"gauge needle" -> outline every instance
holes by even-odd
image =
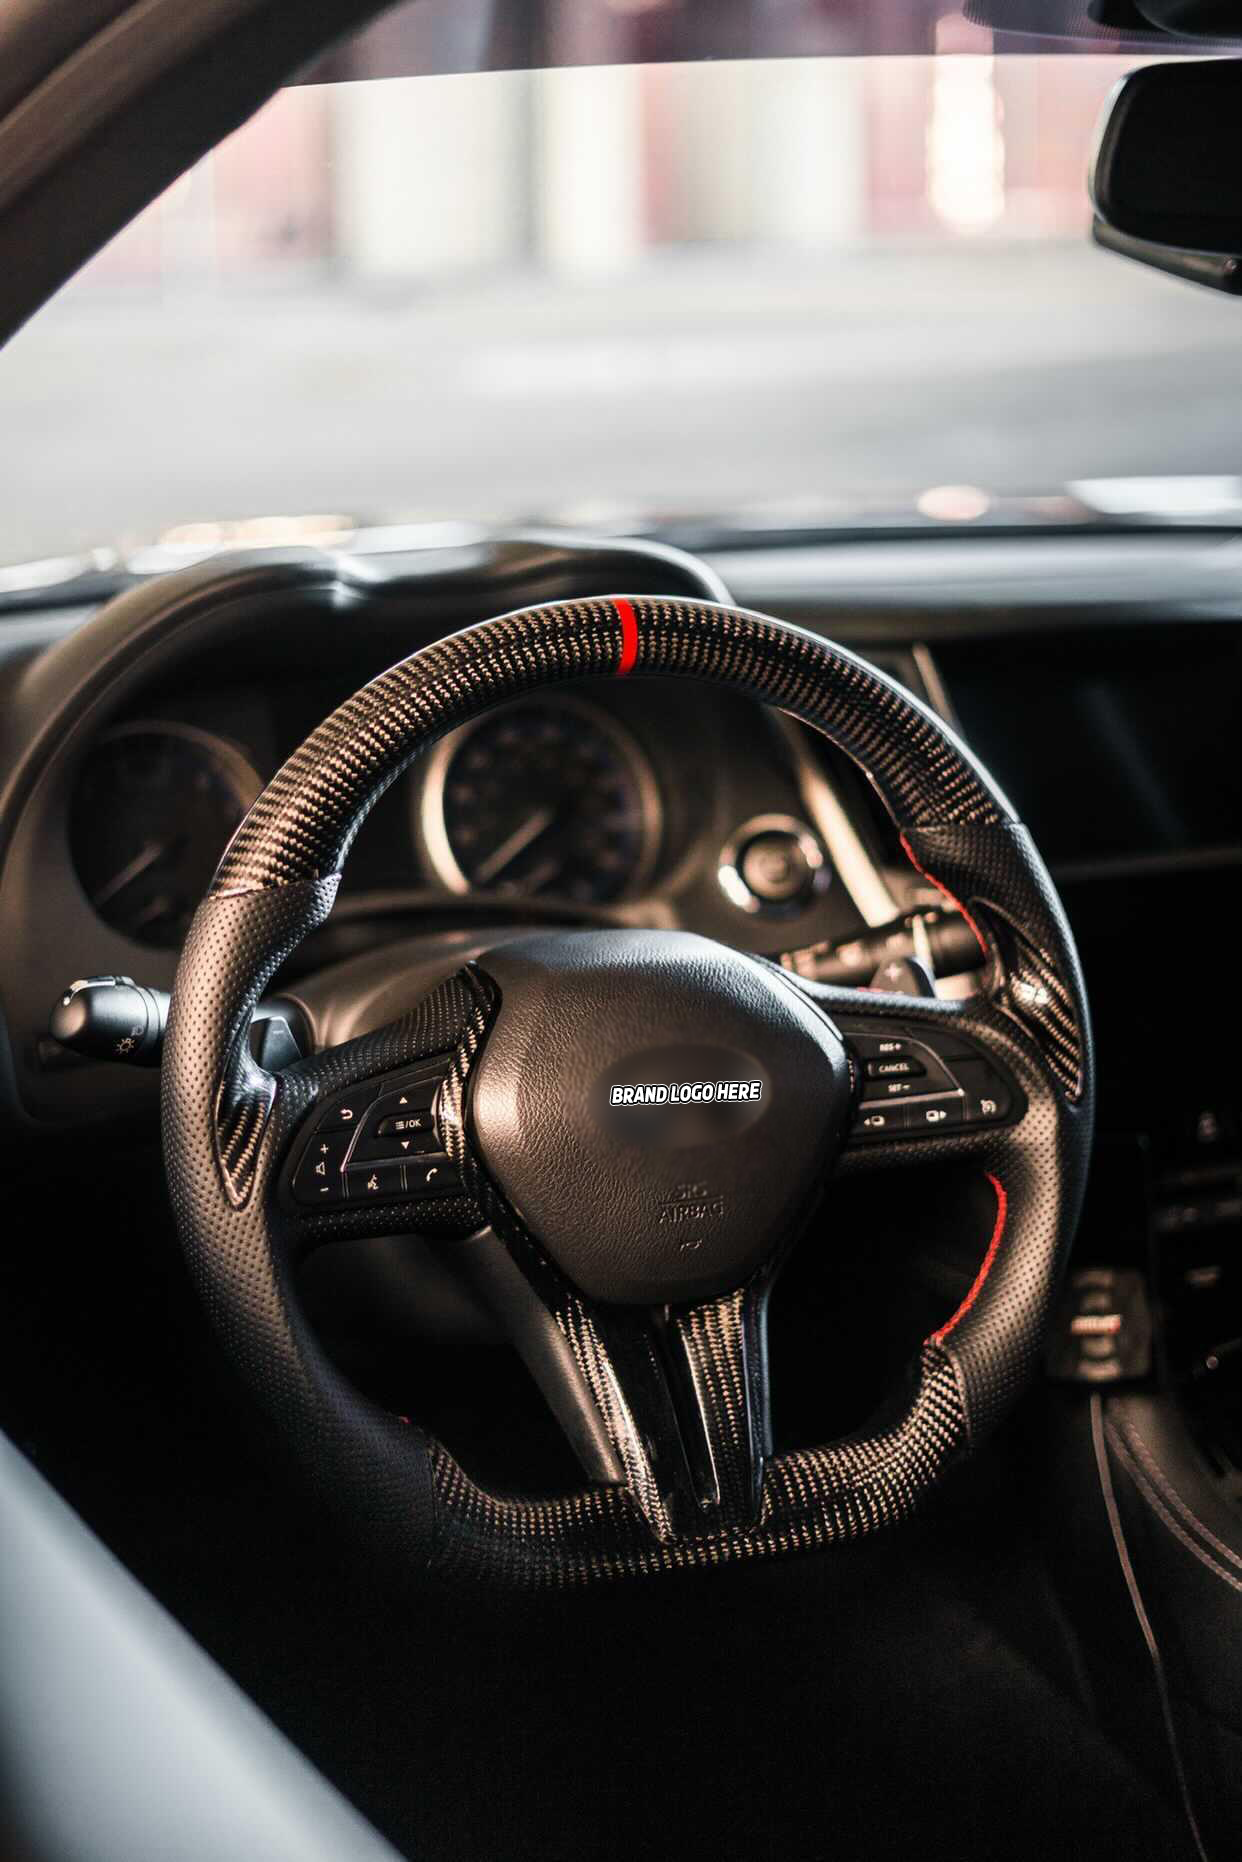
[[[552,825],[557,812],[551,807],[545,807],[535,811],[523,820],[510,834],[477,868],[473,876],[475,885],[486,886],[498,878],[508,866]]]
[[[95,894],[92,902],[98,908],[103,906],[146,871],[171,849],[171,843],[153,841],[147,843],[138,854]]]

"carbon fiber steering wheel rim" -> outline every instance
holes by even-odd
[[[310,1476],[407,1570],[498,1583],[561,1585],[761,1557],[860,1537],[907,1516],[954,1462],[993,1428],[1034,1368],[1080,1203],[1092,1133],[1092,1057],[1086,1000],[1072,937],[1040,857],[997,786],[943,723],[900,686],[847,651],[773,618],[698,601],[619,596],[524,609],[469,629],[414,655],[372,681],[321,725],[272,780],[235,836],[195,919],[179,967],[162,1071],[164,1153],[178,1229],[196,1281],[231,1359],[291,1440]],[[866,770],[898,828],[909,859],[971,919],[986,962],[986,992],[968,1004],[900,1001],[905,1026],[964,1033],[998,1059],[1021,1091],[1023,1117],[1003,1130],[935,1137],[919,1155],[975,1162],[992,1183],[996,1214],[975,1282],[958,1312],[924,1343],[881,1423],[852,1440],[760,1459],[754,1511],[717,1513],[701,1530],[677,1528],[642,1499],[634,1471],[551,1500],[485,1493],[431,1436],[367,1402],[328,1361],[297,1303],[295,1266],[306,1247],[376,1231],[372,1213],[351,1207],[297,1217],[277,1193],[282,1171],[316,1107],[340,1089],[447,1055],[442,1118],[461,1191],[419,1216],[420,1231],[462,1239],[493,1226],[511,1249],[539,1248],[480,1162],[469,1131],[473,1071],[497,1011],[499,992],[484,963],[462,972],[389,1027],[269,1077],[249,1058],[249,1014],[279,964],[330,911],[353,838],[374,801],[420,751],[483,710],[537,689],[586,677],[706,679],[782,709],[822,732]],[[669,1323],[726,1450],[745,1403],[747,1296],[741,1291],[677,1304]],[[604,1410],[615,1393],[607,1316],[564,1284],[548,1306],[580,1381]],[[895,1004],[878,994],[805,988],[823,1018],[891,1018]],[[840,1169],[897,1167],[896,1146],[843,1156]],[[610,1436],[625,1449],[624,1416]]]

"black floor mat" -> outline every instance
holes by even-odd
[[[1075,1646],[1028,1530],[1040,1502],[1012,1431],[969,1468],[915,1526],[828,1555],[550,1600],[396,1597],[380,1592],[364,1555],[346,1546],[261,1454],[156,1220],[141,1250],[132,1202],[107,1244],[128,1250],[129,1273],[118,1282],[99,1236],[50,1273],[33,1252],[10,1256],[2,1275],[8,1365],[5,1423],[104,1538],[311,1757],[407,1855],[422,1858],[610,1862],[650,1855],[766,1858],[1096,1858],[1114,1851],[1132,1862],[1184,1856],[1179,1824],[1097,1728]]]
[[[1131,1859],[1180,1855],[1177,1826],[1090,1723],[1089,1704],[1076,1697],[1071,1658],[1035,1573],[997,1539],[983,1510],[977,1547],[963,1550],[943,1519],[856,1551],[692,1583],[501,1609],[448,1608],[426,1617],[359,1612],[353,1649],[339,1651],[331,1687],[312,1703],[271,1688],[275,1710],[411,1855],[561,1859],[667,1854],[725,1857],[1096,1857],[1115,1846]],[[1003,1627],[1021,1583],[1029,1587],[1016,1609],[1027,1637],[1047,1637],[1038,1662]]]
[[[1094,1726],[1071,1635],[1013,1518],[1013,1478],[995,1465],[972,1469],[924,1522],[834,1555],[558,1599],[396,1599],[372,1586],[364,1563],[307,1513],[297,1534],[271,1481],[182,1511],[170,1546],[168,1514],[132,1510],[124,1537],[143,1540],[145,1565],[159,1549],[165,1594],[204,1642],[336,1783],[411,1857],[613,1862],[647,1854],[757,1859],[946,1856],[977,1858],[1098,1857],[1115,1848],[1131,1862],[1184,1855],[1178,1822]]]

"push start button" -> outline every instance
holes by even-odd
[[[765,903],[787,903],[804,895],[812,884],[813,870],[799,841],[791,834],[768,833],[756,838],[746,849],[742,857],[741,874],[743,881],[752,894]]]
[[[722,853],[717,876],[722,889],[736,907],[747,912],[789,913],[802,906],[812,893],[824,889],[831,874],[819,842],[811,830],[795,818],[777,815],[756,817],[738,830]]]

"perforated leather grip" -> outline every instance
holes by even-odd
[[[397,664],[328,717],[276,776],[233,839],[190,934],[177,980],[164,1063],[165,1146],[179,1226],[198,1279],[235,1358],[299,1444],[317,1476],[378,1525],[403,1556],[444,1570],[508,1581],[557,1583],[771,1553],[861,1535],[910,1511],[952,1457],[995,1422],[1031,1370],[1081,1196],[1091,1128],[1091,1051],[1085,998],[1072,939],[1047,872],[1004,796],[944,723],[894,681],[846,651],[770,617],[698,601],[618,597],[529,608],[467,630]],[[822,732],[866,770],[898,825],[910,860],[969,914],[987,957],[987,996],[973,1017],[1023,1089],[1029,1109],[1021,1124],[972,1147],[998,1188],[998,1217],[979,1280],[956,1318],[925,1344],[905,1399],[881,1434],[775,1459],[768,1469],[763,1523],[751,1532],[655,1546],[620,1490],[593,1489],[557,1502],[501,1499],[480,1492],[439,1445],[370,1409],[327,1364],[299,1315],[291,1289],[290,1247],[265,1190],[311,1089],[296,1068],[276,1085],[249,1062],[243,1037],[250,1010],[277,964],[330,908],[340,868],[367,810],[417,753],[478,712],[536,689],[588,676],[706,679],[781,708]],[[479,1038],[465,981],[372,1040],[390,1067],[436,1040]],[[952,1157],[966,1141],[947,1137],[932,1153]],[[850,1014],[869,1012],[864,993],[850,997]],[[946,1006],[910,1004],[915,1020]]]

